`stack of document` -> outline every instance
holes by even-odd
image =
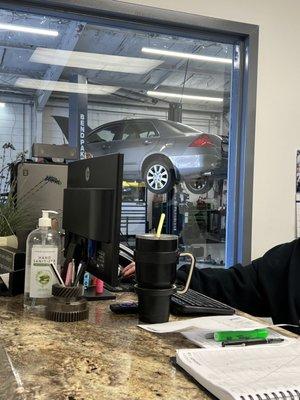
[[[181,349],[176,351],[176,363],[204,387],[221,400],[300,400],[300,340],[286,337],[270,329],[268,338],[279,338],[284,339],[280,343],[272,344],[257,344],[245,347],[235,346],[222,347],[221,343],[214,340],[212,333],[224,331],[247,331],[261,328],[272,328],[272,325],[265,324],[237,315],[217,316],[196,318],[160,324],[140,325],[140,327],[154,333],[166,333],[179,332],[198,346],[204,348],[188,349]]]
[[[224,316],[218,316],[202,317],[183,320],[159,324],[140,325],[138,326],[150,332],[157,333],[167,333],[178,332],[198,346],[206,348],[216,347],[217,348],[222,347],[221,343],[214,340],[211,334],[219,331],[250,330],[262,328],[271,327],[270,325],[261,323],[238,315],[229,315]],[[285,338],[285,342],[291,340],[278,333],[271,330],[268,338]],[[276,344],[277,347],[280,344]]]

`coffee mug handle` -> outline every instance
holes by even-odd
[[[188,277],[186,283],[185,287],[183,290],[177,291],[178,294],[182,294],[186,293],[189,288],[190,284],[190,283],[192,276],[196,261],[194,256],[190,253],[180,253],[179,257],[181,257],[185,256],[190,258],[191,260],[191,265]]]

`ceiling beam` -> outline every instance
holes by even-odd
[[[143,82],[139,83],[132,82],[128,83],[123,80],[115,80],[111,81],[103,80],[89,80],[89,83],[101,85],[117,86],[125,89],[137,91],[141,91],[144,96],[148,90],[153,90],[153,84],[144,84]],[[222,91],[205,89],[199,88],[197,89],[185,87],[184,92],[186,94],[194,95],[198,95],[213,97],[227,97],[231,94],[229,90]],[[178,87],[172,86],[160,86],[158,91],[166,91],[172,93],[181,93],[183,88],[176,86]]]
[[[0,66],[0,79],[3,81],[12,85],[14,85],[14,80],[20,77],[29,77],[34,78],[34,75],[36,78],[36,75],[30,74],[30,75],[22,73],[20,73],[19,69],[9,69],[9,72],[7,68],[1,68]]]
[[[201,75],[212,75],[220,77],[229,76],[230,78],[231,74],[231,68],[225,67],[223,71],[218,70],[216,71],[215,72],[213,68],[209,68],[207,65],[200,68],[190,67],[188,69],[188,74]],[[175,72],[180,72],[185,73],[185,67],[183,67],[176,65],[176,67],[173,65],[161,65],[156,68],[156,70],[160,70],[165,72],[169,72],[169,74],[171,74]]]
[[[4,87],[0,87],[0,95],[1,99],[5,98],[6,97],[12,96],[16,97],[15,96],[22,99],[22,98],[33,101],[34,99],[34,93],[30,94],[31,93],[25,93],[18,90],[12,89],[14,90]]]
[[[204,88],[197,88],[199,89],[185,87],[183,93],[182,91],[182,87],[162,86],[160,86],[158,91],[163,92],[173,93],[176,94],[182,94],[198,96],[215,97],[219,97],[226,98],[230,95],[230,91],[226,90],[227,91],[221,90],[212,90]]]
[[[214,72],[212,68],[207,65],[207,63],[203,63],[206,64],[204,67],[198,68],[193,67],[189,67],[188,73],[192,73],[196,75],[202,75],[204,74],[217,76],[222,77],[227,76],[231,77],[231,69],[229,65],[224,65],[224,71],[221,72],[219,71]],[[26,51],[30,50],[33,51],[36,49],[36,45],[23,45],[19,44],[15,45],[9,42],[1,42],[0,49],[11,49],[21,51]],[[173,64],[167,63],[166,59],[164,63],[155,69],[167,73],[173,73],[177,71],[185,72],[185,68],[180,66],[177,62],[176,66]],[[110,47],[111,54],[115,54],[114,53]],[[38,47],[47,48],[42,45]]]
[[[22,51],[34,50],[37,47],[34,45],[16,44],[16,45],[10,42],[7,42],[1,41],[0,48],[3,49],[10,49]]]
[[[14,67],[0,66],[0,76],[14,76],[16,80],[18,77],[23,77],[37,79],[43,79],[43,73],[41,73],[37,71],[26,71],[21,67]]]
[[[73,21],[71,21],[68,26],[67,30],[63,34],[62,39],[58,47],[58,48],[71,51],[75,49],[77,43],[86,25],[85,23],[81,23]],[[64,69],[64,66],[51,65],[46,72],[43,79],[48,80],[58,81]],[[51,91],[39,90],[37,92],[37,110],[43,110],[52,93]]]
[[[207,66],[207,62],[198,63],[198,65],[205,66],[200,68],[191,67],[191,63],[194,64],[194,62],[189,59],[182,58],[177,61],[175,65],[172,65],[163,72],[161,76],[156,83],[152,85],[152,89],[150,90],[155,90],[159,88],[167,79],[171,77],[174,72],[179,71],[183,72],[183,73],[187,72],[186,77],[190,76],[194,74],[199,75],[207,74],[211,76],[211,74],[215,76],[219,74],[223,77],[227,74],[231,75],[231,66],[227,65],[224,65],[224,70],[220,72],[220,71],[213,72],[213,67],[208,65]],[[197,52],[199,46],[195,46],[193,50],[189,52],[192,54]],[[151,71],[148,75],[151,80]],[[161,66],[157,69],[162,69]],[[220,65],[217,66],[220,68]],[[167,63],[167,61],[164,62]]]
[[[215,71],[211,68],[206,66],[202,68],[188,68],[188,74],[192,74],[198,76],[208,75],[209,77],[213,76],[219,79],[230,78],[231,76],[231,69],[224,69],[224,71]],[[146,75],[144,79],[146,80],[150,80],[154,71],[160,71],[165,74],[171,75],[178,72],[185,73],[185,68],[178,67],[178,65],[170,65],[162,64],[157,67]],[[87,73],[92,77],[97,78],[101,78],[102,71],[88,70],[87,69]]]
[[[152,85],[148,84],[130,82],[130,83],[115,80],[109,81],[90,80],[89,83],[102,85],[117,86],[122,88],[117,92],[121,95],[120,91],[126,91],[128,96],[148,102],[152,104],[155,97],[150,97],[146,94],[147,90],[152,90]],[[0,86],[3,91],[5,87],[9,91],[15,91],[25,93],[34,93],[34,90],[24,89],[18,88],[13,85],[18,77],[26,77],[37,78],[36,74],[25,75],[20,73],[20,69],[9,69],[11,73],[1,71],[7,71],[8,69],[0,67]],[[188,88],[184,88],[184,94],[208,96],[209,97],[223,97],[224,99],[228,99],[230,95],[230,90],[222,91],[204,89],[198,88],[200,89]],[[182,87],[162,86],[158,90],[173,93],[182,93]],[[164,99],[156,99],[160,101]]]
[[[223,113],[223,108],[214,108],[212,104],[209,104],[205,106],[200,108],[197,104],[193,105],[194,104],[184,104],[184,112],[190,113],[195,112],[200,115],[204,115],[211,114],[218,115]],[[123,106],[143,108],[156,110],[154,112],[158,110],[162,111],[166,110],[167,112],[169,103],[165,102],[161,102],[160,99],[157,104],[153,104],[149,103],[146,104],[138,101],[128,100],[124,97],[122,104]],[[114,96],[105,97],[104,99],[102,95],[100,100],[98,96],[89,95],[89,105],[111,105],[116,107],[120,107],[120,100]],[[52,104],[52,101],[63,101],[67,100],[67,96],[57,93],[51,97],[50,104]],[[65,105],[61,105],[64,107],[69,107],[66,102]]]

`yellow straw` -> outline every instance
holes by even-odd
[[[163,225],[165,217],[165,214],[163,213],[162,212],[159,223],[157,230],[156,237],[159,238],[160,238]]]

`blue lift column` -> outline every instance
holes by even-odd
[[[77,148],[78,150],[79,159],[85,159],[85,139],[87,131],[87,117],[88,95],[86,90],[86,93],[70,93],[69,96],[69,145]],[[87,80],[85,76],[79,75],[73,75],[70,81],[79,85],[87,85]]]
[[[167,193],[166,220],[166,233],[170,234],[174,234],[179,235],[178,229],[178,225],[177,221],[178,217],[177,212],[178,214],[178,206],[175,194],[175,189],[173,188]],[[168,120],[175,122],[182,122],[182,103],[169,103]]]

